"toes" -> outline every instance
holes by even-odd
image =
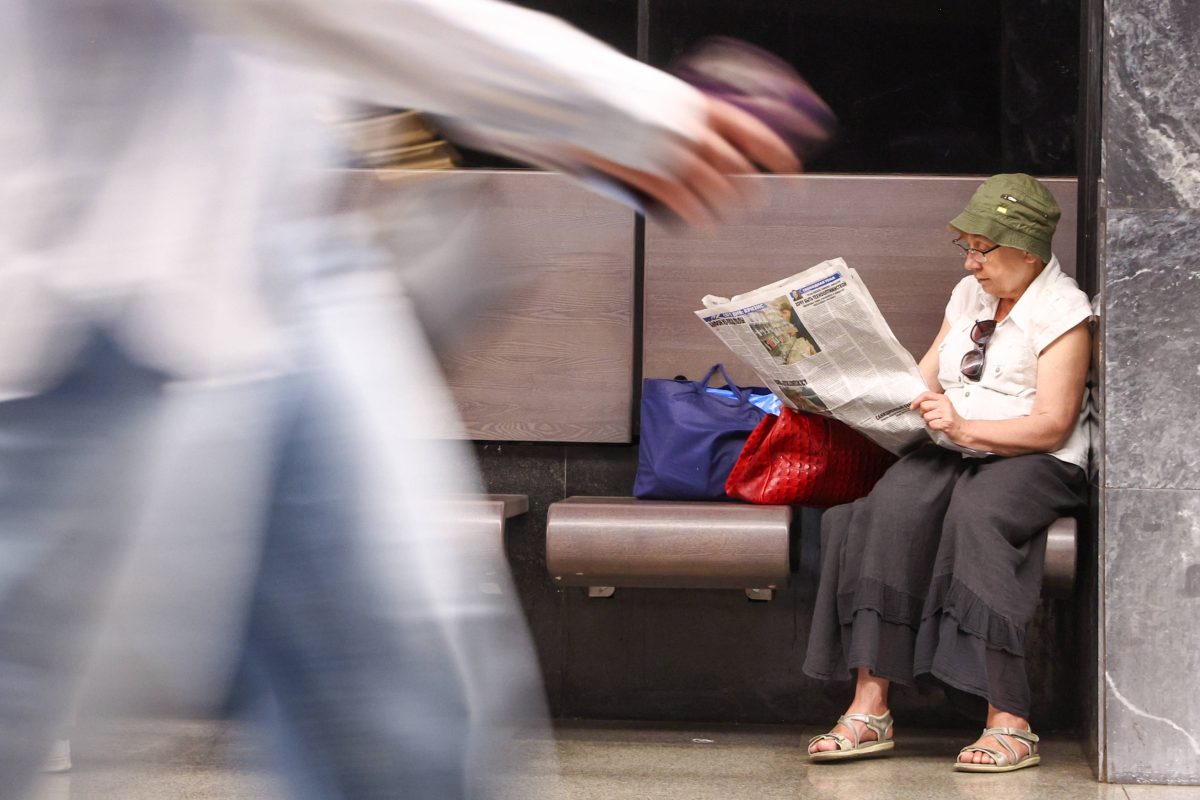
[[[967,753],[961,754],[959,759],[962,763],[983,764],[995,764],[994,760],[985,753],[977,751],[973,751]]]

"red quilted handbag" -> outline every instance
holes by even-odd
[[[824,508],[849,502],[867,495],[896,457],[837,420],[783,407],[779,416],[769,415],[760,422],[750,435],[726,483],[726,492],[730,497],[757,504],[796,505]]]

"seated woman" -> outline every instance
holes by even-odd
[[[955,769],[980,772],[1007,771],[1037,765],[1037,737],[1029,729],[1030,695],[1023,654],[1025,632],[1039,599],[1046,541],[1042,533],[1056,518],[1074,514],[1085,503],[1087,444],[1082,408],[1090,354],[1090,304],[1073,279],[1063,273],[1051,251],[1051,239],[1061,213],[1049,191],[1030,176],[1019,174],[988,178],[951,225],[968,274],[952,292],[941,329],[919,366],[929,389],[912,401],[929,428],[980,454],[972,457],[930,444],[899,459],[866,498],[826,511],[822,525],[822,563],[817,602],[803,671],[822,680],[857,678],[854,700],[835,728],[809,742],[813,761],[851,759],[893,747],[887,689],[893,683],[910,685],[923,676],[987,700],[987,726],[979,740],[961,751]]]

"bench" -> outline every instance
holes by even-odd
[[[724,362],[734,380],[748,386],[759,381],[702,326],[693,314],[704,294],[731,296],[777,280],[826,259],[840,255],[861,274],[900,342],[919,358],[938,331],[945,302],[963,273],[945,224],[959,212],[980,182],[978,178],[819,175],[755,178],[762,197],[760,208],[713,234],[681,232],[647,221],[645,238],[642,373],[647,377],[700,376],[715,362]],[[547,567],[556,586],[588,586],[590,596],[610,596],[616,587],[737,588],[760,600],[788,584],[792,529],[789,509],[728,503],[647,502],[628,498],[569,498],[550,506],[546,533]],[[1068,594],[1075,583],[1077,523],[1072,519],[1060,519],[1047,532],[1045,593]],[[1070,178],[1045,180],[1064,211],[1054,249],[1068,275],[1075,272],[1076,182]]]
[[[786,506],[759,506],[739,503],[641,500],[624,497],[574,497],[551,504],[548,513],[546,539],[546,566],[556,586],[587,586],[589,597],[611,597],[617,587],[638,588],[742,589],[751,600],[771,600],[774,590],[788,587],[791,571],[793,509]],[[1048,596],[1070,596],[1076,576],[1077,520],[1062,517],[1048,528],[1043,589]]]
[[[769,600],[774,590],[787,586],[791,574],[790,541],[792,509],[785,506],[758,506],[734,503],[658,501],[616,497],[575,497],[551,504],[548,514],[546,546],[547,567],[557,586],[588,586],[590,597],[611,597],[616,587],[723,588],[742,589],[754,600]]]
[[[504,582],[497,578],[507,572],[503,545],[506,521],[529,511],[528,495],[519,494],[483,494],[477,495],[455,496],[431,508],[435,522],[444,520],[465,538],[469,551],[462,554],[478,565],[482,574],[478,575],[480,591],[486,594],[500,594]]]

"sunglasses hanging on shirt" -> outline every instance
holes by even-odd
[[[970,335],[975,346],[964,355],[960,363],[960,371],[964,378],[973,382],[979,381],[982,376],[986,359],[985,349],[994,334],[997,324],[994,320],[976,320]]]

